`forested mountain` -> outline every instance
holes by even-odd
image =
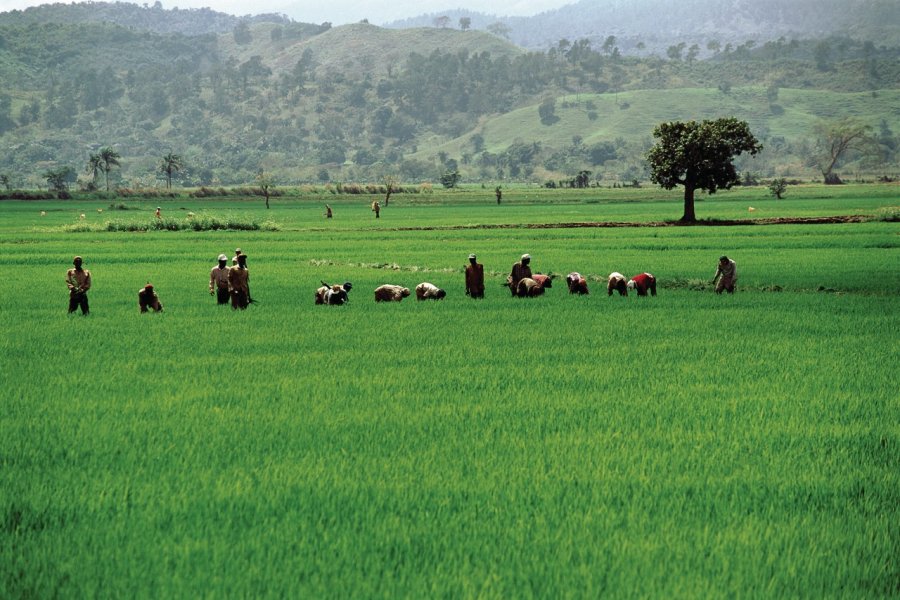
[[[180,33],[186,35],[197,35],[229,32],[241,23],[250,24],[264,22],[286,24],[292,22],[287,16],[271,14],[249,15],[238,17],[206,8],[196,9],[163,9],[161,2],[157,0],[153,6],[139,5],[128,2],[109,2],[55,3],[2,13],[0,20],[3,25],[16,26],[55,24],[109,23],[131,28],[159,33]]]
[[[668,46],[684,42],[689,46],[695,42],[705,51],[706,43],[717,42],[722,46],[743,44],[748,39],[763,42],[783,37],[803,39],[842,36],[889,46],[900,46],[900,2],[892,0],[581,0],[572,4],[531,17],[506,17],[469,11],[454,10],[420,16],[387,24],[392,28],[433,26],[437,23],[452,27],[457,26],[460,18],[468,19],[469,28],[500,31],[518,45],[531,49],[547,50],[561,39],[588,39],[598,46],[610,35],[617,36],[619,49],[626,54],[664,53]]]
[[[90,155],[109,145],[122,156],[122,167],[111,174],[116,185],[139,188],[161,184],[158,163],[168,152],[182,156],[186,167],[175,179],[185,185],[250,183],[262,169],[284,184],[311,181],[373,181],[390,174],[406,181],[437,181],[444,172],[459,171],[464,181],[527,180],[541,182],[568,179],[585,170],[610,182],[644,178],[645,154],[654,124],[664,120],[732,115],[749,121],[767,149],[741,168],[763,175],[811,176],[816,121],[854,116],[872,127],[879,149],[875,154],[849,156],[856,168],[879,173],[896,173],[900,63],[897,50],[849,38],[787,39],[719,47],[704,61],[695,47],[676,43],[663,57],[623,57],[613,36],[597,46],[586,39],[557,41],[548,51],[529,52],[491,33],[453,28],[386,29],[363,23],[338,27],[281,21],[237,22],[229,32],[189,35],[107,23],[62,23],[62,17],[39,24],[22,24],[25,11],[0,14],[0,171],[16,188],[46,185],[44,173],[68,166],[84,188],[94,183],[86,171]],[[42,6],[42,11],[68,13],[87,4]],[[171,11],[174,20],[182,20],[190,11]],[[145,15],[161,9],[143,8]]]

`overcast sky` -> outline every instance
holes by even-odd
[[[366,19],[375,25],[428,13],[434,13],[459,8],[463,8],[500,16],[528,16],[576,2],[576,0],[477,0],[252,0],[162,0],[163,8],[195,8],[208,7],[218,11],[239,15],[273,12],[286,14],[297,21],[315,23],[328,21],[336,25],[355,22]],[[0,0],[0,12],[52,2],[51,0]],[[136,4],[153,4],[156,0],[144,0]]]

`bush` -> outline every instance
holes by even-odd
[[[47,200],[56,199],[57,197],[56,193],[48,191],[49,192],[31,191],[14,190],[0,193],[0,200]]]
[[[775,197],[777,199],[781,199],[787,187],[787,180],[784,178],[777,178],[772,180],[768,187],[770,195]]]

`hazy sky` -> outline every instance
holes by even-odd
[[[375,25],[425,13],[434,13],[457,8],[464,8],[501,16],[508,15],[527,16],[573,3],[577,0],[462,0],[253,0],[162,0],[163,8],[195,8],[208,7],[218,11],[239,15],[274,12],[287,14],[296,21],[318,23],[329,21],[336,25],[359,21],[365,18]],[[0,12],[19,9],[60,0],[0,0]],[[144,0],[136,4],[153,4],[156,0]]]

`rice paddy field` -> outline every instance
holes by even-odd
[[[329,196],[276,198],[267,212],[262,200],[132,199],[115,211],[108,200],[0,202],[0,597],[594,598],[599,597],[887,597],[900,595],[900,224],[879,219],[896,212],[900,187],[791,187],[785,201],[767,199],[762,189],[732,190],[697,203],[700,219],[866,215],[872,220],[857,223],[615,228],[526,227],[535,224],[663,221],[681,216],[678,194],[652,190],[545,191],[509,189],[498,207],[490,189],[394,197],[377,221],[369,208],[372,197]],[[255,303],[243,312],[217,306],[206,290],[216,255],[246,252]],[[261,231],[106,231],[106,222],[150,222],[157,204],[168,220],[216,218],[274,223]],[[561,275],[543,298],[515,299],[501,285],[513,262],[527,251],[534,271]],[[93,275],[90,316],[67,315],[66,270],[77,253]],[[372,291],[384,282],[412,287],[426,280],[448,291],[444,301],[375,304]],[[611,271],[657,275],[658,297],[607,297],[604,280]],[[717,297],[709,283],[721,253],[738,262],[738,293]],[[480,302],[464,296],[463,269],[472,251],[485,266],[487,294]],[[314,306],[312,294],[321,281],[354,283],[348,306]],[[139,314],[135,294],[150,280],[166,309],[160,314]],[[570,297],[562,279],[571,270],[587,275],[592,294]],[[324,201],[334,208],[335,219],[323,219]]]

